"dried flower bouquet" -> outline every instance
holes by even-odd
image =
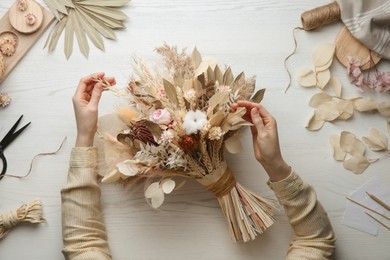
[[[270,201],[259,196],[240,185],[229,168],[224,158],[224,149],[232,153],[239,153],[241,148],[238,130],[251,124],[241,118],[245,113],[245,108],[238,108],[235,112],[231,108],[231,104],[239,100],[262,101],[264,89],[259,90],[252,96],[255,89],[255,78],[246,79],[243,72],[234,78],[230,67],[222,71],[212,58],[203,58],[195,48],[191,56],[184,51],[178,52],[176,47],[165,45],[155,50],[162,55],[165,64],[164,71],[151,72],[141,60],[135,59],[134,68],[137,79],[131,80],[126,90],[117,89],[112,86],[106,86],[116,94],[124,97],[130,102],[127,106],[119,108],[117,114],[100,120],[99,133],[105,141],[105,157],[108,170],[102,181],[108,183],[117,181],[131,184],[145,182],[145,196],[154,208],[161,206],[164,199],[164,194],[170,194],[175,188],[176,184],[172,177],[182,176],[195,179],[216,196],[227,221],[232,240],[245,242],[253,239],[274,223],[272,209],[275,205]],[[120,123],[115,122],[119,117]]]

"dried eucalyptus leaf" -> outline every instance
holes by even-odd
[[[262,100],[264,96],[265,90],[266,89],[261,89],[257,91],[250,100],[255,103],[260,103]]]
[[[303,87],[312,87],[316,86],[317,81],[316,80],[315,72],[313,70],[306,68],[302,68],[298,71],[297,75],[298,83]]]
[[[386,136],[378,130],[374,128],[371,128],[369,131],[368,136],[362,137],[362,139],[368,146],[372,151],[381,151],[388,150],[388,140]]]
[[[342,120],[346,120],[352,117],[353,113],[354,113],[354,109],[353,104],[351,101],[347,100],[342,100],[337,103],[337,106],[341,114],[340,115],[337,119]]]
[[[194,67],[196,69],[198,68],[202,61],[202,59],[201,55],[197,49],[196,46],[193,51],[191,56]]]
[[[336,161],[344,161],[346,156],[346,152],[341,149],[340,144],[340,136],[337,134],[332,134],[330,137],[330,142],[332,146],[333,150],[333,156]]]
[[[377,108],[380,114],[386,117],[390,117],[390,101],[384,101],[379,103]]]
[[[215,80],[219,82],[220,83],[224,82],[223,81],[223,78],[222,73],[218,65],[216,65],[214,70],[215,76]]]
[[[370,164],[370,162],[363,156],[359,156],[353,156],[347,160],[346,159],[343,163],[343,165],[345,169],[353,172],[356,174],[360,174],[364,172],[368,167]]]
[[[228,152],[232,154],[237,154],[241,152],[242,150],[242,145],[240,140],[240,136],[239,135],[235,135],[231,137],[224,141],[225,146]]]
[[[332,121],[338,118],[342,112],[341,113],[336,103],[332,101],[328,101],[318,106],[316,112],[318,118],[323,120],[326,121]]]
[[[337,78],[331,76],[330,80],[329,80],[328,84],[333,90],[336,96],[341,98],[342,96],[342,86],[340,82]]]
[[[316,84],[320,89],[324,89],[324,88],[328,83],[329,82],[331,77],[329,68],[328,70],[321,71],[316,73]]]
[[[355,109],[356,110],[360,112],[364,112],[376,110],[378,106],[376,102],[368,98],[360,98],[362,97],[358,98],[352,99],[353,104]]]
[[[340,146],[342,150],[354,156],[363,156],[365,152],[365,147],[362,141],[355,136],[355,135],[351,133],[346,131],[342,131],[340,135]]]
[[[321,129],[323,126],[325,122],[325,121],[317,117],[316,112],[314,112],[312,116],[306,126],[307,129],[311,131],[315,131]]]
[[[313,56],[313,62],[316,68],[317,67],[322,67],[328,64],[333,58],[335,51],[335,44],[329,43],[324,43],[315,48],[313,51],[312,58]]]
[[[312,96],[312,97],[309,102],[309,105],[314,108],[316,108],[320,105],[324,103],[328,102],[332,100],[332,97],[328,94],[325,92],[321,92]]]

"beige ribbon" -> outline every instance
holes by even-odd
[[[236,184],[237,183],[235,178],[232,172],[229,168],[226,168],[224,172],[219,179],[215,182],[205,187],[211,192],[218,198],[220,198],[228,194],[233,188]]]
[[[8,212],[0,215],[0,239],[2,239],[9,231],[13,227],[22,222],[39,223],[46,221],[42,216],[42,206],[41,201],[35,200],[27,204],[24,204],[17,209]]]

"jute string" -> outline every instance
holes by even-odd
[[[226,168],[226,170],[216,182],[205,187],[211,192],[218,198],[222,197],[228,194],[233,188],[236,184],[237,183],[235,178],[232,172],[229,168]]]
[[[46,221],[42,216],[42,205],[39,200],[35,200],[29,203],[24,204],[17,209],[16,210],[12,210],[3,214],[0,214],[0,239],[2,239],[9,231],[13,227],[22,222],[39,223]]]
[[[311,30],[317,29],[325,25],[341,20],[341,14],[340,9],[337,3],[338,2],[333,2],[333,3],[313,9],[309,11],[302,13],[301,18],[302,23],[304,30],[308,31]]]

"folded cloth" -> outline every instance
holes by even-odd
[[[390,60],[390,0],[371,0],[367,1],[345,0],[336,0],[341,10],[341,16],[342,20],[353,36],[367,47],[378,54],[382,57]]]

